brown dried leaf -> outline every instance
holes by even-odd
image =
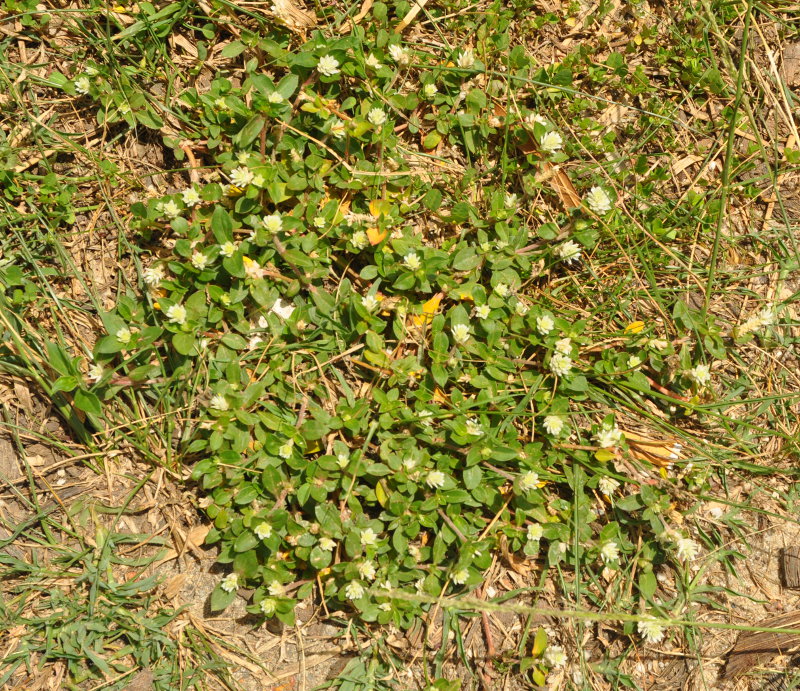
[[[788,634],[768,632],[742,632],[733,648],[729,653],[723,679],[732,679],[741,675],[753,667],[760,665],[775,656],[800,645],[800,634]],[[785,628],[796,629],[800,628],[800,610],[791,612],[757,622],[757,626],[767,628]]]
[[[560,167],[552,165],[549,161],[543,161],[541,165],[541,175],[537,177],[543,181],[548,181],[558,196],[566,210],[581,206],[581,199],[568,176]]]

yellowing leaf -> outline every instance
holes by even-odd
[[[376,497],[379,502],[381,506],[385,507],[387,503],[388,499],[388,495],[385,489],[384,484],[382,479],[377,484],[375,489]]]
[[[458,299],[471,302],[475,301],[470,290],[462,290],[458,292]]]
[[[370,201],[369,206],[370,213],[377,218],[382,215],[387,216],[391,208],[390,200],[384,199],[376,200],[378,199]]]
[[[387,237],[388,231],[381,231],[375,227],[371,227],[366,230],[367,237],[371,245],[377,245]]]
[[[411,319],[413,325],[420,326],[431,322],[437,311],[443,295],[441,292],[436,294],[429,300],[423,304],[421,315],[413,315]]]
[[[645,324],[643,321],[634,321],[627,325],[624,330],[624,333],[629,334],[637,334],[641,332],[644,328]]]
[[[440,387],[436,386],[434,391],[433,398],[434,402],[441,403],[441,404],[448,403],[449,401],[448,397]]]
[[[616,458],[616,454],[612,450],[608,449],[599,449],[594,455],[597,460],[601,462],[607,462],[612,460]]]
[[[574,27],[577,23],[577,18],[573,17],[569,17],[564,20],[565,24],[570,27]]]
[[[538,657],[543,653],[547,646],[547,634],[544,628],[540,627],[537,631],[535,635],[531,653],[532,657]]]
[[[304,452],[304,455],[308,455],[314,453],[319,452],[322,448],[319,441],[314,441],[307,446]]]
[[[637,433],[625,430],[625,439],[633,456],[638,460],[645,461],[662,468],[667,466],[676,461],[681,459],[682,444],[675,439],[653,439]]]

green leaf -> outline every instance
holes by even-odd
[[[233,240],[233,222],[229,214],[223,206],[217,204],[211,219],[211,228],[215,238],[220,245]]]
[[[239,534],[233,544],[234,551],[238,553],[245,552],[254,549],[258,544],[258,539],[253,533],[248,530],[246,530]]]
[[[230,592],[223,591],[221,587],[217,586],[212,592],[210,598],[210,608],[212,612],[217,612],[226,609],[234,600],[236,596],[236,591]]]
[[[463,477],[464,485],[468,490],[472,490],[480,484],[483,477],[483,472],[478,464],[464,470]]]
[[[228,44],[220,51],[220,55],[225,58],[232,58],[237,56],[241,54],[246,49],[246,45],[240,41],[233,41]]]
[[[101,403],[99,399],[94,393],[78,389],[74,395],[74,400],[76,407],[85,412],[96,415],[100,415],[102,411]]]
[[[72,391],[80,386],[81,382],[77,377],[70,375],[60,377],[52,384],[52,392],[61,391]]]
[[[196,340],[194,334],[180,333],[173,334],[172,342],[173,346],[178,353],[182,355],[189,355],[192,353]]]
[[[266,123],[266,119],[260,115],[254,115],[232,139],[235,144],[242,148],[248,147],[260,134]]]
[[[657,580],[655,574],[651,571],[649,572],[644,572],[639,575],[638,582],[639,589],[641,593],[647,600],[651,600],[657,588]]]

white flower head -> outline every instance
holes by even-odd
[[[117,331],[115,335],[118,342],[124,345],[128,345],[132,338],[132,333],[130,329],[126,327],[122,327]]]
[[[381,69],[382,65],[378,59],[374,54],[370,53],[370,55],[366,58],[365,62],[366,66],[374,70],[378,70]]]
[[[445,474],[440,471],[437,470],[429,472],[427,476],[425,481],[428,486],[433,489],[440,489],[444,486],[446,478]]]
[[[283,444],[279,447],[278,454],[281,458],[286,459],[291,458],[293,451],[294,441],[290,439]]]
[[[372,312],[380,305],[380,300],[373,294],[369,294],[361,298],[362,305],[367,311]]]
[[[273,532],[272,526],[266,522],[262,522],[256,527],[254,531],[256,536],[261,540],[267,539],[271,537]]]
[[[430,99],[434,97],[438,91],[438,87],[433,83],[428,83],[423,86],[422,90],[424,98]]]
[[[211,399],[209,403],[209,407],[214,410],[222,412],[229,410],[229,404],[226,398],[221,394],[215,394]]]
[[[158,265],[152,265],[143,271],[143,279],[146,284],[151,287],[159,285],[164,278],[165,274],[163,268]]]
[[[285,587],[280,581],[276,579],[271,582],[268,588],[268,592],[273,596],[277,597],[285,595]]]
[[[322,229],[326,226],[327,222],[325,217],[319,215],[315,216],[312,222],[315,228]]]
[[[532,523],[527,526],[527,534],[526,536],[529,541],[538,541],[542,538],[543,534],[543,528],[541,524],[537,523]]]
[[[408,51],[397,44],[389,45],[388,51],[392,60],[401,66],[405,66],[409,64],[410,60],[410,55]]]
[[[516,194],[512,193],[506,193],[504,197],[504,204],[505,208],[510,209],[515,209],[518,203],[518,198]]]
[[[572,365],[572,361],[570,357],[562,353],[556,353],[551,357],[549,366],[551,371],[557,376],[565,376],[570,372]]]
[[[282,228],[282,219],[280,214],[273,214],[269,215],[266,215],[262,220],[263,227],[270,233],[275,233],[279,232]]]
[[[328,537],[322,537],[319,541],[319,546],[321,550],[326,551],[331,551],[335,548],[336,544],[334,540]]]
[[[598,488],[601,492],[603,494],[610,497],[620,486],[620,482],[610,476],[602,476],[598,482]]]
[[[469,325],[461,323],[453,325],[451,329],[452,336],[456,344],[463,345],[468,341],[471,335],[471,331]]]
[[[663,640],[665,633],[665,627],[658,622],[654,617],[648,617],[648,618],[637,623],[637,629],[639,634],[647,643],[652,644],[658,643]]]
[[[346,133],[346,128],[345,124],[342,120],[337,117],[333,121],[329,130],[330,134],[336,139],[340,139],[344,137]]]
[[[190,260],[193,267],[201,271],[206,268],[209,262],[209,258],[203,253],[199,251],[195,251],[192,255]]]
[[[97,362],[89,367],[87,375],[90,381],[95,383],[99,382],[102,378],[104,374],[104,369],[102,365]]]
[[[466,48],[460,52],[457,58],[457,64],[459,68],[464,69],[471,69],[474,65],[475,61],[475,57],[474,52],[472,48]]]
[[[89,93],[91,86],[91,82],[88,76],[83,75],[76,79],[73,83],[76,92],[81,95],[85,95]]]
[[[537,330],[540,334],[545,335],[551,332],[555,326],[553,318],[549,315],[545,314],[540,316],[536,318],[536,326]]]
[[[269,94],[268,101],[273,104],[281,104],[285,99],[278,91],[274,91]]]
[[[498,283],[493,290],[499,297],[504,298],[508,296],[510,292],[510,289],[508,285],[504,283]]]
[[[619,557],[619,549],[617,543],[613,541],[603,543],[600,552],[603,561],[607,563],[617,561]]]
[[[406,254],[403,259],[403,263],[405,267],[412,271],[416,271],[421,268],[422,263],[419,257],[415,252],[411,251]]]
[[[365,248],[368,244],[368,238],[366,232],[362,230],[357,230],[352,236],[351,241],[356,248],[360,250]]]
[[[610,448],[616,446],[621,441],[623,434],[615,424],[613,425],[604,424],[598,432],[593,436],[601,448]]]
[[[517,300],[514,306],[515,312],[520,316],[524,316],[528,313],[529,309],[528,305],[521,301],[522,300]]]
[[[688,371],[688,376],[700,386],[705,386],[711,381],[711,370],[709,365],[705,364],[699,364]]]
[[[346,586],[345,591],[345,595],[348,599],[353,600],[357,600],[363,597],[366,591],[362,584],[357,581],[353,580]]]
[[[469,573],[468,569],[462,568],[454,573],[451,579],[453,583],[457,585],[461,585],[465,584],[469,577]]]
[[[371,561],[366,561],[359,563],[357,569],[360,577],[368,581],[374,580],[376,575],[376,569],[374,563]]]
[[[196,205],[202,201],[199,192],[193,187],[186,189],[182,191],[182,199],[185,205],[190,208]]]
[[[382,125],[386,122],[387,118],[385,111],[381,109],[376,107],[371,109],[368,113],[367,118],[369,122],[373,125],[377,127]]]
[[[181,212],[181,210],[177,203],[173,200],[169,200],[169,201],[163,204],[162,209],[163,214],[169,218],[173,219],[179,216]]]
[[[231,257],[235,253],[237,249],[237,245],[231,241],[227,241],[220,246],[220,254],[224,257]]]
[[[700,548],[697,542],[689,538],[682,537],[675,542],[676,551],[678,558],[682,561],[692,561],[697,557],[700,551]]]
[[[169,307],[166,312],[166,316],[171,323],[182,325],[186,322],[187,316],[187,310],[182,304],[174,304]]]
[[[245,188],[253,181],[254,175],[247,167],[241,166],[231,170],[230,179],[232,184],[239,188]]]
[[[563,431],[565,424],[562,417],[554,415],[547,415],[543,421],[543,427],[547,433],[553,436],[558,436]]]
[[[467,419],[466,424],[466,431],[468,435],[475,436],[481,436],[483,433],[483,429],[480,423],[477,418],[473,417]]]
[[[236,573],[232,573],[224,577],[220,583],[220,588],[224,591],[228,593],[234,592],[239,587],[238,580],[238,576]]]
[[[639,356],[634,354],[629,357],[627,361],[627,367],[633,369],[638,367],[642,364],[642,360]]]
[[[259,604],[259,608],[262,614],[268,617],[273,616],[276,610],[276,604],[274,599],[270,598],[264,598]]]
[[[557,248],[556,251],[557,256],[566,264],[571,264],[580,260],[582,249],[579,244],[571,240],[564,243]]]
[[[520,476],[519,485],[520,489],[524,492],[530,491],[538,487],[539,483],[539,477],[537,473],[533,471],[529,471]]]
[[[559,668],[564,666],[567,661],[567,656],[562,646],[548,646],[543,656],[546,665],[551,668]]]
[[[563,141],[562,137],[558,132],[550,131],[543,135],[540,142],[541,149],[545,152],[549,153],[553,153],[561,149],[563,145]]]
[[[341,469],[345,468],[348,464],[350,460],[349,455],[345,453],[341,453],[337,455],[337,464]]]
[[[565,337],[560,339],[555,342],[555,351],[564,355],[570,356],[572,352],[572,343],[570,337]]]
[[[491,309],[488,304],[484,304],[475,308],[475,316],[480,319],[483,320],[487,319],[490,315]]]
[[[377,544],[378,537],[372,528],[366,528],[360,532],[360,541],[362,546],[373,546]]]
[[[612,207],[611,200],[607,192],[601,186],[593,186],[590,190],[585,199],[587,205],[593,212],[601,215],[607,213]]]
[[[340,72],[339,68],[340,64],[337,59],[329,55],[320,57],[317,66],[317,72],[326,77],[332,77]]]
[[[535,124],[537,123],[543,126],[547,126],[549,124],[547,119],[543,116],[537,113],[531,112],[523,120],[528,124]]]

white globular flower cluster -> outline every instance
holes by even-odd
[[[182,325],[186,322],[187,316],[187,310],[183,305],[177,304],[173,304],[166,311],[166,316],[171,323]]]
[[[521,475],[519,482],[520,489],[524,492],[530,491],[538,487],[539,483],[539,477],[537,473],[533,471],[529,471]]]
[[[340,72],[339,68],[340,64],[336,58],[330,55],[326,55],[319,58],[317,66],[317,72],[326,77],[332,77]]]
[[[540,141],[540,146],[543,151],[549,153],[555,153],[563,147],[563,141],[562,137],[558,132],[550,131],[543,135]]]
[[[547,415],[543,421],[543,427],[547,433],[553,436],[557,436],[561,433],[565,426],[563,418],[555,415]]]
[[[543,658],[546,665],[551,668],[559,668],[564,666],[567,661],[567,656],[562,646],[549,646],[545,651]]]
[[[556,352],[551,357],[549,366],[551,371],[557,376],[566,376],[570,371],[572,367],[572,361],[570,357],[562,353]]]
[[[387,118],[385,111],[377,107],[370,109],[367,115],[367,118],[370,123],[375,126],[378,127],[382,125],[386,122]]]
[[[457,58],[457,64],[459,68],[466,69],[471,69],[474,65],[475,61],[475,57],[474,52],[472,48],[466,48],[460,52]]]
[[[678,557],[681,561],[691,561],[697,557],[700,551],[698,543],[691,539],[686,537],[680,537],[675,543],[676,552]]]
[[[445,474],[440,471],[437,470],[429,472],[427,476],[425,481],[428,486],[433,489],[440,489],[444,486],[446,478]]]
[[[610,496],[620,487],[619,481],[609,476],[602,476],[598,482],[598,488],[603,495]]]
[[[611,448],[617,445],[622,440],[623,434],[615,424],[603,424],[601,428],[595,433],[594,437],[598,444],[602,448]]]
[[[220,588],[224,591],[228,593],[234,592],[239,586],[238,581],[238,577],[236,573],[232,573],[223,578],[220,584]]]
[[[541,335],[545,335],[551,332],[555,326],[555,323],[553,319],[550,315],[545,314],[536,318],[536,329]]]
[[[253,181],[254,175],[247,167],[241,166],[232,170],[230,174],[230,179],[232,184],[239,188],[245,188]]]
[[[142,277],[145,283],[146,284],[151,287],[158,286],[164,278],[165,273],[162,267],[158,265],[152,265],[143,271]]]
[[[353,580],[346,586],[345,591],[345,595],[348,599],[353,600],[357,600],[363,597],[366,591],[362,584],[357,581]]]
[[[600,553],[602,559],[605,563],[616,562],[619,558],[619,549],[617,543],[613,541],[608,541],[601,546]]]
[[[388,51],[392,60],[401,66],[405,66],[409,64],[410,60],[410,55],[408,51],[397,44],[389,45]]]
[[[648,617],[637,623],[637,629],[639,634],[646,643],[653,644],[658,643],[663,640],[665,633],[665,627],[661,624],[653,617]]]
[[[451,330],[453,339],[457,344],[462,345],[466,343],[469,339],[471,334],[469,325],[461,323],[457,324],[454,324]]]
[[[601,215],[607,213],[612,207],[611,199],[606,191],[601,186],[593,186],[585,198],[586,203],[590,210],[597,214]]]
[[[687,373],[690,379],[700,386],[705,386],[711,381],[711,369],[709,365],[705,364],[699,364],[687,371]]]
[[[568,240],[561,245],[556,249],[556,253],[559,258],[562,261],[567,264],[571,264],[580,260],[582,249],[580,245],[572,240]]]

